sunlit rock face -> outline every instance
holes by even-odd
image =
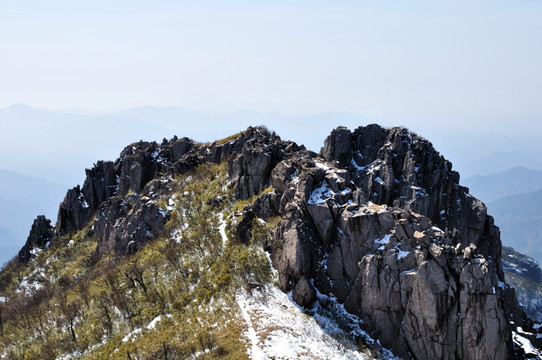
[[[503,359],[515,357],[512,334],[516,326],[528,328],[532,325],[518,305],[512,290],[505,285],[500,253],[501,247],[500,234],[484,204],[470,195],[467,189],[459,185],[459,174],[452,170],[452,164],[441,156],[428,141],[403,128],[384,129],[375,124],[352,131],[342,128],[335,129],[326,140],[320,154],[302,153],[279,164],[272,172],[272,184],[281,196],[280,214],[282,218],[276,229],[272,260],[279,273],[283,291],[292,291],[294,299],[305,307],[315,299],[314,291],[334,296],[347,310],[363,319],[365,328],[400,357],[423,359]]]
[[[346,310],[362,319],[365,330],[400,357],[420,359],[504,359],[522,357],[514,332],[518,328],[534,333],[532,321],[527,318],[516,300],[514,292],[505,282],[501,258],[500,234],[484,204],[459,185],[459,175],[428,141],[403,128],[386,129],[374,124],[351,131],[338,127],[327,138],[319,155],[262,128],[251,128],[230,138],[209,144],[200,144],[186,138],[165,140],[161,144],[140,142],[127,146],[115,162],[99,162],[89,171],[83,186],[69,190],[59,209],[58,220],[55,229],[46,218],[38,218],[19,259],[24,262],[31,258],[33,246],[53,242],[57,235],[78,231],[86,227],[98,242],[97,252],[110,251],[122,256],[136,252],[161,232],[170,215],[155,204],[158,195],[168,191],[173,178],[202,164],[228,162],[229,186],[236,199],[251,200],[240,216],[234,235],[240,242],[249,244],[254,218],[280,217],[272,238],[264,244],[278,273],[281,290],[292,293],[292,299],[301,306],[310,307],[322,293],[342,304]],[[532,335],[533,344],[541,340]]]

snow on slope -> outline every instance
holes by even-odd
[[[325,296],[320,295],[320,299],[312,309],[304,309],[295,305],[289,294],[285,294],[275,286],[269,285],[262,290],[258,290],[251,293],[242,292],[237,294],[237,302],[246,325],[245,337],[248,343],[248,351],[250,358],[254,360],[269,359],[373,359],[356,344],[361,339],[370,342],[372,341],[367,334],[360,330],[358,326],[354,324],[354,317],[348,314],[344,309]],[[392,359],[391,353],[383,349],[380,357]],[[327,306],[321,305],[327,301]]]

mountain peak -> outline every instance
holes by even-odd
[[[20,112],[32,112],[37,111],[37,109],[28,105],[23,104],[19,103],[15,103],[10,106],[1,110],[5,113]]]
[[[504,277],[499,232],[484,204],[459,185],[459,174],[452,170],[452,164],[437,152],[429,141],[404,128],[386,128],[372,124],[352,130],[338,126],[327,138],[319,154],[282,139],[264,127],[254,127],[212,143],[199,143],[186,138],[164,139],[162,143],[140,141],[127,146],[116,161],[100,161],[87,171],[84,184],[69,190],[60,206],[55,230],[43,217],[37,220],[21,257],[22,262],[32,262],[32,250],[50,243],[53,251],[74,238],[94,243],[91,265],[112,255],[121,264],[130,257],[154,263],[156,273],[160,273],[160,260],[184,281],[197,281],[173,298],[185,296],[194,288],[211,281],[204,293],[211,294],[229,282],[236,270],[244,274],[247,288],[262,289],[272,284],[266,282],[268,258],[255,255],[265,249],[278,276],[277,283],[301,307],[323,311],[329,304],[340,305],[359,321],[363,329],[398,356],[406,358],[480,358],[503,359],[514,357],[521,352],[513,341],[531,341],[539,346],[532,321],[526,317]],[[133,272],[123,270],[135,289],[144,282],[145,268],[133,263]],[[146,249],[164,245],[163,250],[150,259]],[[248,257],[236,264],[229,263],[241,254]],[[223,268],[227,273],[209,275],[204,274]],[[175,306],[183,308],[192,302],[180,303],[176,299]],[[78,336],[72,326],[71,338],[76,342]],[[184,258],[192,250],[198,258]],[[194,261],[202,265],[186,270]],[[148,294],[152,291],[144,286],[143,293]],[[260,264],[257,271],[249,267]]]

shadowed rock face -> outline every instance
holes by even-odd
[[[69,190],[60,206],[56,230],[60,233],[77,231],[91,223],[99,245],[97,251],[112,250],[120,255],[136,251],[160,232],[169,215],[152,201],[168,189],[174,175],[184,173],[205,162],[219,163],[228,160],[230,183],[238,199],[249,199],[271,185],[274,189],[261,194],[250,208],[246,208],[236,230],[239,241],[249,243],[253,218],[282,217],[275,230],[273,244],[266,245],[284,291],[292,291],[292,297],[298,304],[309,307],[316,300],[318,292],[335,297],[351,313],[361,318],[367,331],[401,357],[421,359],[502,359],[520,357],[513,345],[511,333],[518,326],[532,332],[532,323],[524,314],[515,297],[514,291],[506,285],[502,268],[500,233],[482,202],[469,195],[467,189],[459,185],[459,176],[428,141],[403,128],[385,129],[374,124],[351,131],[340,127],[330,134],[318,155],[261,128],[249,128],[230,140],[208,144],[198,144],[186,138],[154,143],[140,142],[127,146],[115,162],[99,162],[89,170],[84,184]],[[20,252],[20,259],[26,262],[31,256],[32,246],[43,246],[43,241],[54,241],[55,231],[44,217],[36,220],[27,243]]]
[[[29,236],[23,248],[19,251],[18,256],[19,260],[23,262],[28,261],[32,255],[31,251],[35,248],[42,248],[47,245],[47,243],[54,239],[56,236],[55,228],[51,225],[51,221],[44,216],[40,215],[35,219],[31,228]]]

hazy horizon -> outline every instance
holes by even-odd
[[[86,3],[55,0],[44,3],[25,0],[4,0],[0,6],[0,77],[0,109],[18,103],[54,110],[73,108],[100,109],[125,109],[148,105],[181,107],[203,112],[232,113],[239,109],[251,109],[263,113],[276,111],[290,115],[310,115],[334,111],[352,112],[376,119],[385,119],[425,126],[434,123],[467,127],[478,122],[490,127],[493,119],[506,118],[512,125],[514,117],[534,114],[539,120],[542,116],[542,104],[539,100],[542,89],[542,49],[539,40],[542,36],[542,4],[533,0],[461,1],[420,2],[407,4],[395,0],[383,3],[342,1],[332,2],[254,2],[237,1],[217,2],[161,1],[154,3],[117,1],[113,4],[102,0]]]
[[[516,159],[503,162],[504,168],[491,168],[496,165],[491,163],[478,171],[465,167],[470,163],[499,152],[515,157],[526,158],[525,154],[514,154],[518,152],[534,152],[534,156],[541,150],[542,136],[542,117],[519,117],[514,119],[486,120],[491,126],[485,126],[482,120],[468,127],[460,124],[450,124],[376,118],[344,111],[335,111],[303,116],[290,115],[277,112],[262,113],[255,110],[241,109],[231,113],[221,112],[208,113],[171,106],[165,107],[146,106],[114,111],[98,111],[85,109],[49,110],[22,104],[16,104],[0,110],[0,122],[5,126],[0,136],[0,168],[46,179],[68,185],[81,184],[84,179],[84,170],[99,160],[114,160],[125,146],[139,140],[160,142],[163,138],[186,137],[205,142],[220,139],[251,126],[265,125],[284,139],[296,141],[311,150],[318,152],[332,129],[342,125],[352,129],[372,123],[377,123],[386,127],[399,126],[406,127],[431,141],[442,155],[454,163],[456,169],[466,176],[482,175],[505,170],[514,165],[537,169],[539,165]]]
[[[90,168],[99,160],[116,160],[125,146],[140,140],[161,142],[162,138],[170,139],[175,135],[181,137],[186,136],[198,141],[213,141],[243,130],[248,126],[265,125],[284,139],[306,145],[308,149],[318,152],[326,137],[336,126],[343,125],[353,130],[358,127],[376,122],[388,126],[405,126],[431,141],[437,150],[447,159],[453,162],[455,170],[459,171],[462,180],[474,175],[495,174],[522,166],[542,173],[542,159],[538,156],[542,151],[542,138],[533,130],[518,137],[507,131],[498,131],[498,125],[486,128],[479,127],[480,133],[460,127],[445,128],[437,123],[432,127],[414,124],[406,121],[396,123],[391,120],[370,118],[362,115],[344,112],[332,112],[302,117],[282,114],[277,112],[265,113],[248,110],[241,110],[233,113],[211,114],[174,107],[155,107],[149,106],[118,111],[95,112],[82,110],[54,111],[33,108],[25,105],[17,105],[0,110],[0,123],[3,127],[0,137],[0,170],[8,170],[16,173],[6,175],[2,182],[4,190],[0,197],[5,207],[0,208],[0,216],[5,220],[15,216],[22,225],[18,225],[13,219],[0,225],[4,237],[17,240],[17,245],[5,250],[13,254],[22,243],[35,216],[41,213],[54,220],[60,202],[68,189],[83,184],[85,177],[85,168]],[[17,174],[23,174],[35,178],[25,180],[32,189],[43,186],[43,194],[51,194],[48,201],[38,203],[32,200],[15,205],[16,199],[6,198],[6,194],[28,193],[21,180],[9,180]],[[7,239],[0,239],[0,248],[5,245]],[[44,179],[56,183],[49,185]],[[515,122],[516,127],[520,123],[520,119]]]

